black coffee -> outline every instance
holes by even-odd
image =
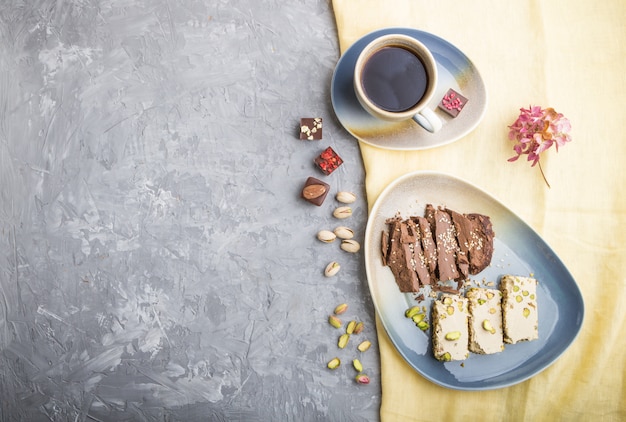
[[[420,101],[425,94],[428,83],[428,76],[423,63],[415,54],[402,47],[390,46],[376,51],[365,63],[362,72],[362,85],[366,95],[377,106],[387,111],[394,112],[400,112],[410,109]]]

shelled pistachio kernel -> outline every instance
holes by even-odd
[[[334,310],[334,312],[336,315],[340,315],[344,313],[345,313],[348,308],[348,306],[346,303],[342,303],[342,304],[336,306]]]
[[[371,346],[371,342],[367,340],[365,340],[358,345],[357,348],[360,352],[364,352],[368,350]]]
[[[347,240],[342,240],[340,247],[343,251],[351,253],[357,253],[360,249],[360,244],[356,241],[352,239],[345,239]]]
[[[330,231],[331,230],[322,230],[317,233],[317,239],[325,243],[331,243],[335,241],[337,237],[335,233]]]
[[[362,372],[363,368],[363,367],[359,359],[353,359],[353,366],[357,372]]]
[[[335,328],[339,328],[342,326],[342,322],[340,319],[333,315],[330,315],[328,319],[329,323],[329,324]]]
[[[339,337],[338,342],[338,347],[342,349],[344,349],[347,345],[349,341],[350,335],[348,334],[343,334]]]
[[[523,311],[523,316],[527,318],[530,314],[530,309],[526,308],[524,308]]]
[[[423,322],[426,316],[424,313],[418,313],[412,317],[413,322],[416,324]]]
[[[453,315],[454,313],[454,307],[450,305],[449,304],[446,308],[446,311],[448,315]]]
[[[359,334],[363,331],[364,327],[364,323],[362,322],[358,322],[355,327],[353,333],[355,334]]]
[[[487,331],[491,333],[491,334],[495,334],[496,333],[496,329],[494,328],[488,319],[485,319],[482,323],[482,328]]]
[[[417,322],[417,326],[420,330],[425,331],[429,328],[429,325],[427,321],[423,320],[418,323]]]
[[[421,312],[421,310],[420,306],[414,306],[410,308],[408,308],[405,312],[405,317],[407,318],[411,318]]]
[[[365,385],[370,383],[370,379],[367,375],[363,374],[358,374],[355,378],[356,382],[360,384],[364,384]]]
[[[348,324],[346,328],[346,333],[349,334],[353,334],[357,323],[353,320],[351,320]]]
[[[336,208],[333,212],[333,216],[336,218],[340,219],[344,219],[349,217],[352,215],[352,211],[351,207],[347,206],[343,206]]]
[[[354,203],[358,197],[353,193],[345,191],[341,191],[336,194],[336,200],[339,202],[347,204]]]
[[[333,231],[333,232],[336,236],[337,237],[344,240],[351,239],[354,237],[354,230],[351,229],[345,226],[337,226]]]
[[[451,341],[458,340],[461,336],[461,332],[459,331],[454,331],[446,333],[445,338],[447,340]]]
[[[324,274],[327,277],[331,277],[335,275],[339,272],[340,268],[340,264],[335,261],[334,261],[330,263],[329,263],[325,269]]]
[[[334,358],[328,362],[327,367],[330,369],[335,369],[339,367],[341,363],[340,359],[338,358]]]
[[[440,360],[447,362],[451,361],[451,354],[448,352],[447,352],[443,355],[442,355]]]

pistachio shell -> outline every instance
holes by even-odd
[[[335,228],[333,232],[336,236],[337,237],[341,239],[352,239],[354,236],[354,231],[351,229],[347,227],[343,226],[338,226],[340,227]]]
[[[325,269],[324,273],[326,277],[331,277],[335,275],[339,272],[340,268],[340,264],[334,261],[330,263],[329,263]]]
[[[340,219],[344,219],[349,217],[352,215],[352,211],[351,207],[345,206],[344,206],[336,208],[333,212],[333,216],[336,218]]]
[[[357,253],[360,249],[360,244],[356,241],[352,239],[348,239],[346,240],[342,240],[340,247],[340,248],[346,252],[353,253]]]
[[[337,237],[335,233],[330,231],[331,230],[322,230],[317,233],[317,239],[325,243],[331,243],[335,241]]]
[[[349,204],[355,202],[357,198],[357,196],[353,193],[345,191],[341,191],[336,194],[336,200],[342,203]]]

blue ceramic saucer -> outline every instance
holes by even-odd
[[[486,110],[487,98],[485,86],[479,72],[470,60],[458,49],[446,41],[432,34],[411,28],[388,28],[370,33],[357,41],[339,58],[332,80],[331,89],[331,98],[334,110],[342,126],[355,137],[365,143],[382,148],[398,150],[417,150],[431,148],[454,142],[471,132],[481,121]],[[443,128],[436,133],[430,133],[411,120],[398,123],[382,121],[368,114],[360,105],[353,91],[353,77],[354,67],[359,54],[368,43],[379,36],[392,33],[404,34],[415,38],[427,46],[437,61],[439,78],[437,90],[429,106],[444,122]],[[450,87],[470,100],[455,119],[436,107]]]

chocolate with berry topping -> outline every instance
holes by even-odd
[[[463,96],[459,93],[452,89],[449,89],[442,99],[438,106],[442,110],[449,114],[449,115],[456,118],[468,101],[468,99]]]
[[[324,174],[329,175],[341,165],[343,161],[339,155],[330,147],[327,147],[314,161],[318,167]]]

